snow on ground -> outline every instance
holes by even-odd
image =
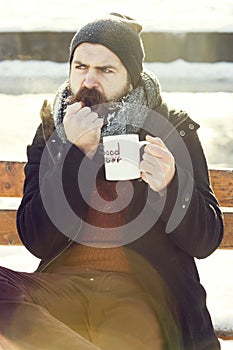
[[[167,63],[160,62],[154,63],[144,62],[144,68],[153,72],[160,80],[163,91],[172,92],[233,92],[233,63],[229,62],[205,63],[201,63],[187,62],[181,59]],[[48,61],[25,61],[15,60],[11,61],[8,60],[4,61],[0,61],[0,93],[12,94],[35,93],[54,93],[58,86],[64,81],[68,74],[69,69],[67,63],[59,63]]]
[[[196,260],[197,265],[200,275],[201,282],[205,288],[207,292],[207,304],[209,308],[215,328],[218,329],[233,329],[233,279],[229,276],[232,276],[233,256],[233,252],[230,250],[216,250],[212,255],[207,258],[203,260]]]
[[[53,30],[57,31],[74,30],[84,23],[87,19],[105,14],[111,12],[119,12],[128,15],[137,19],[142,23],[145,31],[232,31],[233,25],[233,2],[230,0],[162,0],[146,0],[142,2],[135,2],[135,0],[78,0],[80,1],[72,0],[63,1],[53,0],[20,0],[20,6],[17,0],[1,0],[0,25],[0,31],[10,31]]]
[[[31,272],[35,271],[38,265],[40,260],[32,255],[24,246],[1,246],[0,249],[0,266],[6,267],[16,271],[20,271]]]
[[[233,341],[226,341],[220,340],[221,345],[221,349],[224,350],[232,350],[233,348]]]

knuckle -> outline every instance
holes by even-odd
[[[96,112],[92,111],[90,113],[91,116],[98,118],[98,114]]]

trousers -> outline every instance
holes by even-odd
[[[151,307],[146,294],[131,274],[95,271],[80,271],[71,274],[67,273],[62,274],[41,272],[26,273],[14,271],[0,266],[0,350],[7,350],[120,350],[160,350],[164,349],[164,343],[162,331],[155,313]]]

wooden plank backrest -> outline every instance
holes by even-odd
[[[210,169],[210,178],[212,187],[222,209],[224,216],[225,227],[224,238],[220,248],[233,249],[233,169]],[[24,178],[24,162],[14,162],[0,161],[0,197],[22,197]],[[21,244],[17,232],[15,223],[16,217],[16,210],[6,210],[2,209],[0,212],[0,245]]]
[[[24,162],[14,162],[0,161],[0,197],[22,197],[23,190],[24,176]]]

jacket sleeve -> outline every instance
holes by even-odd
[[[220,244],[223,236],[223,217],[219,205],[210,185],[209,178],[209,174],[206,159],[198,136],[196,130],[189,130],[186,132],[179,132],[182,136],[181,146],[177,144],[173,147],[172,151],[176,161],[176,173],[174,178],[167,189],[165,204],[161,216],[166,228],[166,233],[173,243],[190,255],[197,258],[204,258],[211,254]],[[156,207],[160,201],[157,196],[157,202]]]
[[[81,227],[82,221],[86,214],[87,206],[86,202],[93,183],[93,175],[97,170],[95,162],[90,160],[75,146],[69,142],[62,142],[55,132],[53,136],[46,143],[36,136],[33,141],[32,145],[28,146],[27,151],[28,160],[25,166],[25,173],[24,194],[21,203],[17,212],[17,226],[20,237],[24,245],[32,254],[41,259],[51,258],[61,251],[72,240],[76,240]],[[79,180],[78,174],[81,166],[83,175]],[[87,186],[82,188],[78,185],[80,181]],[[42,130],[40,125],[38,130]]]

